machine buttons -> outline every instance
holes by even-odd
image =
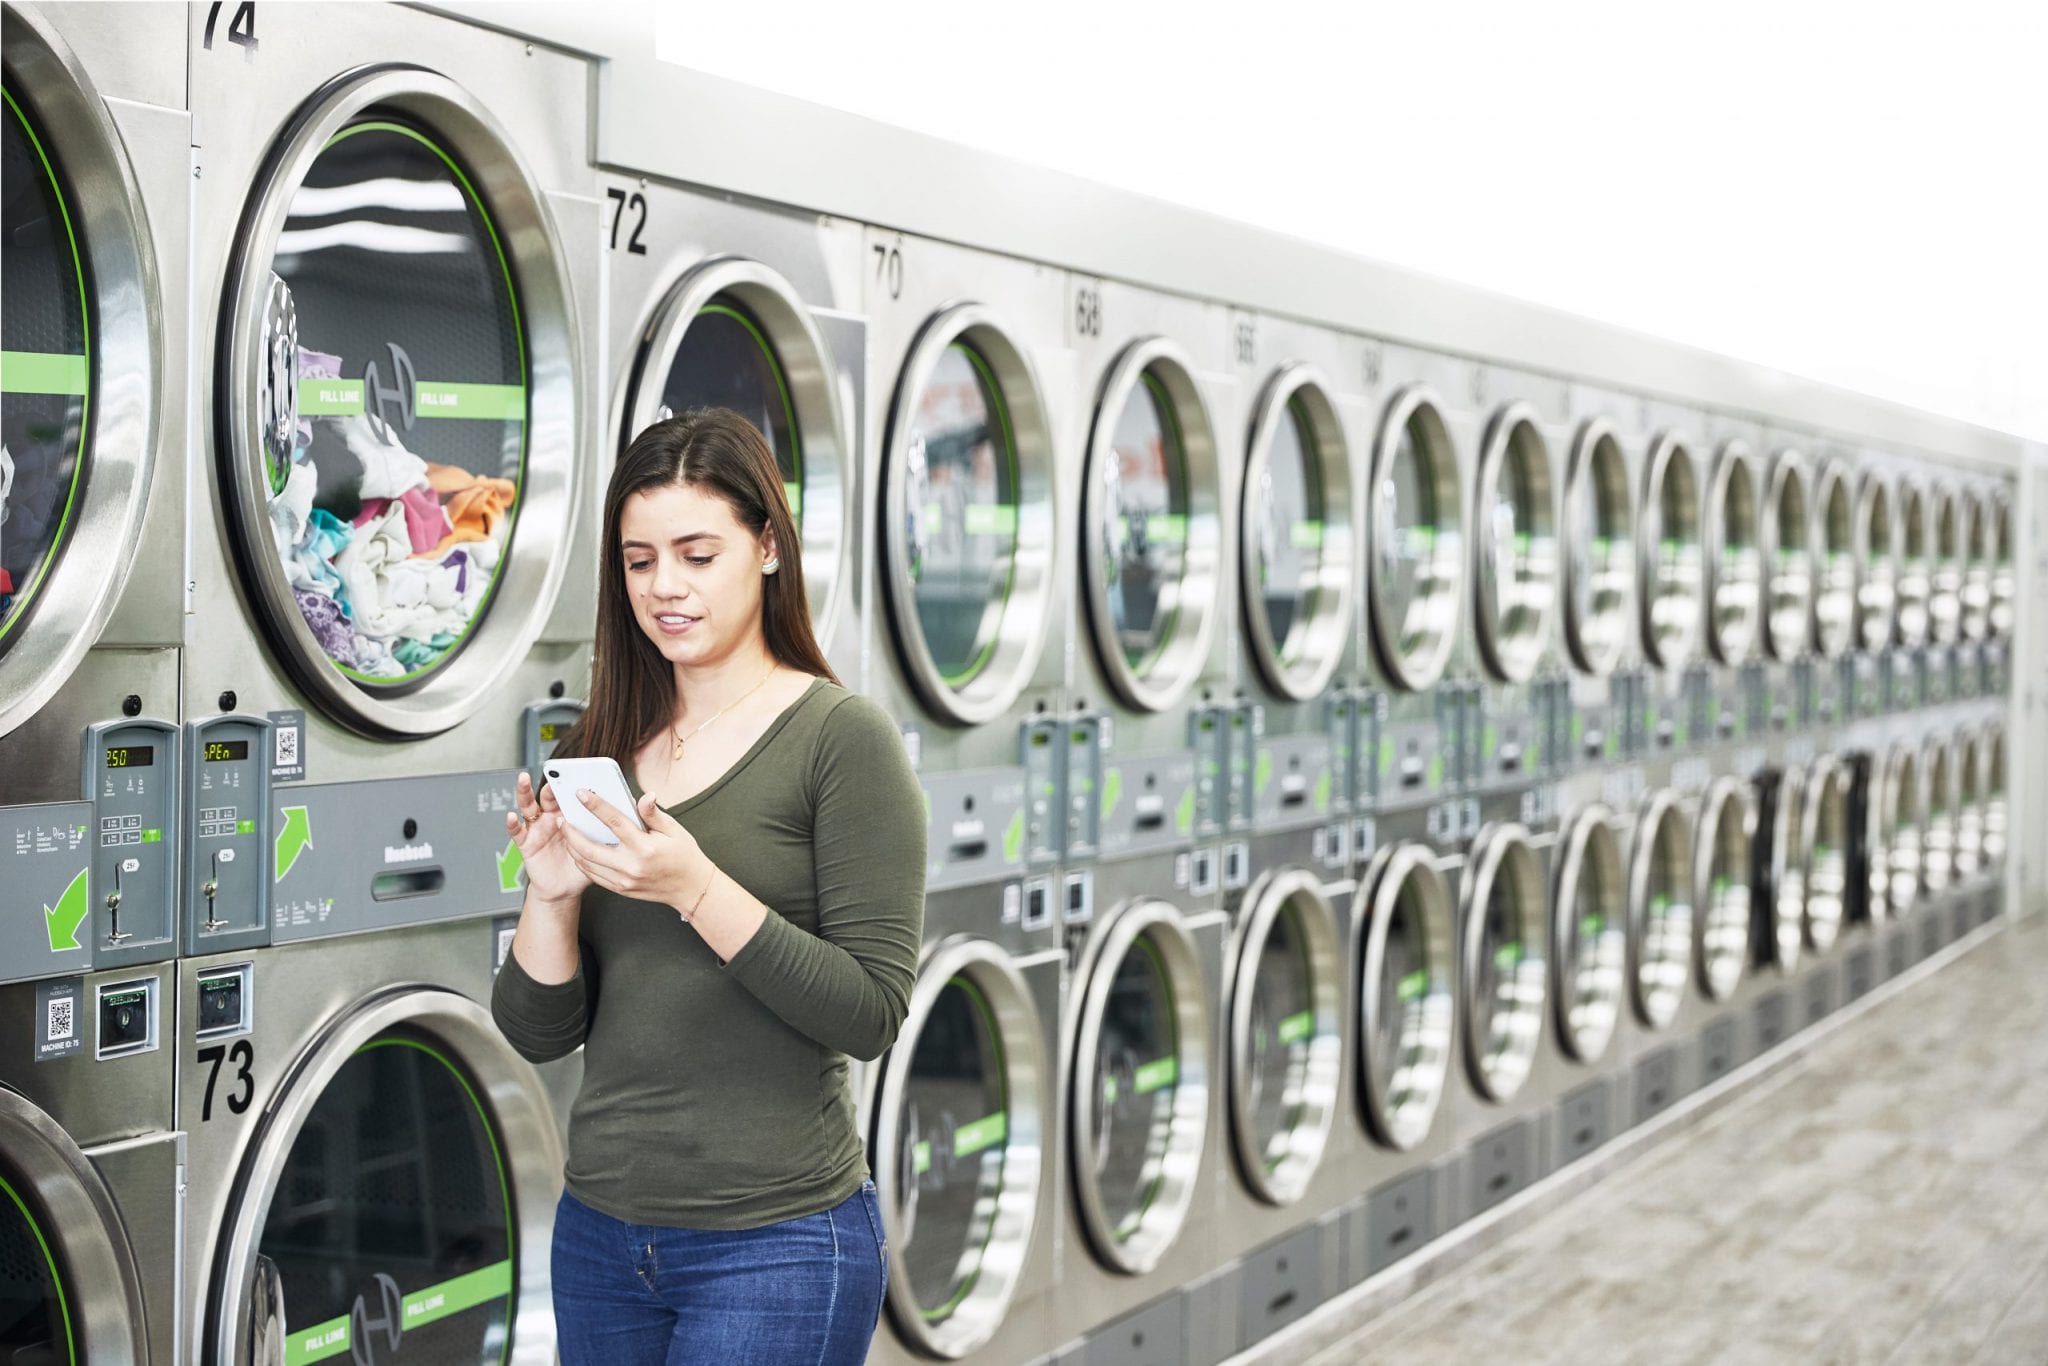
[[[92,725],[84,732],[82,797],[93,805],[93,843],[89,881],[92,892],[92,966],[99,968],[158,961],[176,953],[175,911],[178,904],[178,798],[182,757],[175,726],[147,718]]]

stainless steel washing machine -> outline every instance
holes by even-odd
[[[1065,1341],[1086,1340],[1093,1355],[1144,1351],[1156,1359],[1187,1360],[1199,1345],[1190,1340],[1205,1308],[1186,1292],[1223,1262],[1220,1199],[1232,1175],[1229,1125],[1230,1057],[1221,1044],[1228,1018],[1222,995],[1230,921],[1221,908],[1215,850],[1209,846],[1199,857],[1166,849],[1084,869],[1093,914],[1066,927],[1070,971],[1062,1033],[1063,1158],[1059,1184],[1067,1208],[1057,1296],[1057,1324]]]
[[[186,518],[183,443],[189,117],[183,85],[161,58],[181,48],[184,14],[170,7],[9,6],[5,10],[5,364],[0,396],[0,820],[16,831],[6,883],[20,894],[5,942],[10,977],[145,964],[176,952],[176,884],[181,836],[174,817]],[[22,861],[56,856],[38,830],[75,827],[60,862],[29,876]]]
[[[874,1363],[949,1358],[1019,1363],[1048,1351],[1063,1338],[1057,1291],[1065,1223],[1058,1196],[1063,1108],[1057,1080],[1060,1021],[1067,960],[1054,935],[1024,929],[1004,908],[1018,892],[1015,882],[931,894],[927,901],[926,942],[906,1020],[892,1049],[862,1071],[863,1112],[890,1260],[886,1320],[869,1353]]]
[[[1710,476],[1704,519],[1707,612],[1706,617],[1705,705],[1699,740],[1708,744],[1745,740],[1763,721],[1752,713],[1763,679],[1749,668],[1760,649],[1765,628],[1764,479],[1751,442],[1735,436],[1722,443]]]
[[[547,1251],[563,1165],[557,1122],[540,1076],[500,1035],[487,1009],[494,967],[490,943],[467,924],[400,927],[376,934],[180,960],[175,973],[178,1125],[189,1137],[183,1322],[190,1361],[483,1360],[545,1363],[555,1359]]]
[[[161,964],[0,985],[0,1275],[7,1287],[0,1317],[0,1350],[9,1360],[130,1363],[179,1361],[180,1230],[184,1211],[185,1135],[177,1130],[173,1102],[171,968]]]
[[[724,406],[748,416],[770,441],[803,543],[802,568],[817,640],[844,684],[857,689],[865,685],[861,574],[863,500],[857,454],[867,403],[866,340],[859,275],[864,256],[860,225],[812,214],[737,203],[731,197],[694,191],[616,166],[597,178],[604,218],[604,272],[608,319],[605,344],[615,375],[603,449],[590,485],[600,496],[614,460],[647,425],[695,406]],[[628,117],[665,118],[665,110],[646,109]]]
[[[1238,430],[1240,398],[1226,359],[1226,317],[1220,306],[1082,277],[1071,277],[1066,325],[1081,401],[1071,436],[1084,455],[1078,474],[1077,637],[1071,695],[1078,718],[1095,726],[1102,751],[1099,851],[1106,857],[1215,837],[1234,821],[1231,803],[1245,801],[1249,784],[1227,768],[1248,766],[1249,745],[1232,742],[1231,730],[1250,719],[1228,707],[1236,664],[1236,525],[1242,463],[1227,451],[1224,434]]]
[[[1685,751],[1694,745],[1703,672],[1694,666],[1704,617],[1706,564],[1703,542],[1707,518],[1707,476],[1689,438],[1667,427],[1647,446],[1638,482],[1637,537],[1641,565],[1638,592],[1643,670],[1635,680],[1636,751],[1649,754]]]
[[[1360,734],[1357,618],[1363,491],[1354,473],[1372,412],[1367,394],[1332,378],[1355,374],[1357,342],[1330,331],[1280,319],[1238,314],[1232,323],[1240,391],[1253,396],[1246,423],[1227,435],[1226,449],[1245,441],[1237,555],[1243,652],[1237,671],[1240,706],[1251,714],[1232,728],[1247,739],[1250,794],[1237,802],[1238,827],[1263,832],[1329,821],[1351,811],[1361,786],[1360,757],[1371,736]]]
[[[587,159],[587,65],[564,54],[414,9],[266,12],[260,80],[244,33],[201,8],[190,11],[195,219],[227,226],[197,253],[194,369],[210,396],[193,428],[208,497],[191,558],[201,609],[187,620],[186,720],[206,753],[253,755],[258,785],[204,807],[186,891],[186,950],[199,953],[518,908],[519,860],[502,827],[519,767],[537,764],[583,690],[594,615],[595,409],[583,375],[597,356],[600,200]],[[251,873],[271,897],[206,894]],[[255,917],[241,922],[220,912],[230,902]]]
[[[1634,478],[1616,426],[1607,416],[1596,414],[1579,420],[1562,476],[1558,525],[1563,552],[1559,622],[1569,675],[1557,768],[1565,774],[1619,760],[1633,741],[1630,669],[1637,658],[1635,512]]]
[[[935,889],[1033,876],[1026,917],[1033,932],[1056,926],[1056,909],[1044,889],[1068,844],[1085,851],[1098,811],[1099,740],[1088,722],[1070,726],[1066,717],[1073,484],[1062,441],[1071,409],[1061,321],[1065,278],[1060,272],[930,242],[875,236],[872,245],[897,269],[871,281],[865,299],[875,371],[869,418],[874,519],[869,689],[898,720],[929,800],[928,885]]]

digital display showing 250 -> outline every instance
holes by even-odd
[[[105,766],[110,769],[153,766],[155,753],[154,746],[132,746],[128,747],[108,747],[105,752]]]

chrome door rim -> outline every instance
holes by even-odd
[[[1637,518],[1643,590],[1639,595],[1644,651],[1651,663],[1665,670],[1679,669],[1689,660],[1700,630],[1702,558],[1700,537],[1701,505],[1697,471],[1687,442],[1670,432],[1659,435],[1648,458]],[[1681,495],[1681,507],[1688,507],[1689,522],[1673,537],[1665,525],[1662,505],[1666,478],[1674,477],[1674,471],[1682,471],[1685,487]]]
[[[1112,688],[1125,703],[1147,712],[1165,711],[1186,695],[1205,668],[1218,613],[1217,602],[1222,585],[1222,520],[1218,451],[1210,420],[1186,355],[1178,345],[1162,337],[1149,337],[1129,344],[1106,374],[1096,407],[1084,470],[1079,531],[1089,619],[1099,661]],[[1165,388],[1172,402],[1188,476],[1186,567],[1180,582],[1177,619],[1172,638],[1149,673],[1141,676],[1125,659],[1106,596],[1103,549],[1097,531],[1099,470],[1112,453],[1116,420],[1148,372]]]
[[[150,1354],[139,1271],[115,1199],[98,1171],[67,1133],[34,1103],[0,1085],[0,1132],[9,1162],[25,1177],[33,1196],[61,1237],[60,1291],[67,1295],[68,1325],[76,1339],[71,1344],[80,1362],[145,1362]]]
[[[850,598],[852,539],[847,526],[851,504],[850,451],[830,351],[808,307],[787,278],[758,260],[723,254],[704,259],[683,270],[648,313],[621,389],[611,450],[621,456],[638,434],[661,418],[663,388],[687,332],[704,308],[720,297],[734,298],[758,322],[791,389],[787,396],[801,454],[801,508],[792,510],[801,538],[807,594],[821,642],[828,641]]]
[[[1255,662],[1264,681],[1276,694],[1299,702],[1320,696],[1340,665],[1351,626],[1356,562],[1349,455],[1343,429],[1319,369],[1292,362],[1280,368],[1265,385],[1250,433],[1240,529],[1240,567],[1245,619]],[[1282,660],[1254,581],[1262,479],[1272,460],[1272,443],[1281,423],[1288,420],[1290,403],[1299,401],[1308,412],[1313,458],[1323,488],[1323,555],[1318,564],[1315,603],[1301,660],[1292,669]]]
[[[543,630],[568,567],[567,546],[579,505],[580,353],[562,247],[543,197],[515,143],[473,96],[444,76],[416,68],[383,68],[342,75],[309,97],[265,158],[262,182],[245,203],[229,263],[212,371],[221,412],[213,428],[216,477],[240,580],[281,664],[322,709],[341,723],[373,738],[408,739],[441,733],[466,720],[525,658]],[[333,136],[372,107],[387,107],[418,118],[455,152],[503,231],[500,246],[518,277],[520,323],[527,362],[527,432],[519,517],[487,615],[472,622],[473,638],[408,693],[383,699],[361,690],[332,665],[304,618],[277,561],[266,502],[246,477],[250,461],[262,459],[256,383],[268,271],[251,268],[256,252],[269,252],[284,224],[292,193]]]
[[[1802,459],[1793,451],[1781,451],[1772,468],[1762,524],[1767,566],[1764,640],[1772,657],[1785,662],[1802,656],[1808,648],[1815,603],[1814,555],[1811,534],[1815,519],[1807,498],[1807,480]],[[1789,520],[1797,545],[1787,545],[1787,503],[1794,505]]]
[[[21,633],[0,661],[0,736],[17,729],[54,697],[104,632],[134,571],[132,548],[139,541],[158,467],[156,450],[182,450],[183,435],[167,431],[160,278],[132,164],[105,105],[68,44],[41,17],[9,5],[4,13],[4,46],[9,79],[29,88],[40,131],[61,148],[68,213],[89,268],[92,384],[82,485],[68,530],[17,628]]]
[[[892,406],[883,456],[885,463],[881,538],[888,567],[885,588],[899,654],[920,700],[942,719],[958,725],[981,725],[1004,714],[1028,686],[1042,656],[1057,580],[1054,568],[1059,535],[1059,492],[1051,424],[1033,365],[993,313],[979,304],[950,306],[928,320],[920,330],[901,371]],[[964,344],[991,369],[1018,454],[1018,527],[1011,588],[990,663],[959,688],[947,682],[920,627],[909,549],[903,534],[911,414],[941,359],[955,343]]]
[[[1720,663],[1734,665],[1746,662],[1756,647],[1762,616],[1764,575],[1759,528],[1762,521],[1754,462],[1745,443],[1732,441],[1725,444],[1714,468],[1704,534],[1708,589],[1707,635],[1710,651]],[[1739,523],[1731,528],[1731,517]]]
[[[1931,584],[1927,542],[1927,496],[1919,484],[1905,480],[1900,486],[1898,526],[1895,540],[1898,563],[1895,585],[1896,635],[1900,643],[1910,646],[1924,645],[1930,638],[1930,605]]]
[[[1956,785],[1954,870],[1957,882],[1973,881],[1983,869],[1983,775],[1982,734],[1965,726],[1956,736]]]
[[[1732,777],[1720,777],[1710,787],[1703,802],[1695,839],[1694,956],[1699,985],[1710,1001],[1727,1001],[1740,982],[1746,966],[1750,929],[1755,812],[1742,782]],[[1733,908],[1733,898],[1723,897],[1724,888],[1733,886],[1739,875],[1742,892],[1739,911]],[[1715,869],[1733,855],[1736,869],[1717,878]]]
[[[329,1022],[287,1065],[255,1136],[238,1161],[233,1190],[212,1266],[196,1272],[210,1277],[203,1309],[209,1357],[228,1360],[248,1337],[251,1305],[249,1291],[257,1272],[261,1235],[290,1152],[327,1087],[361,1047],[392,1027],[411,1026],[443,1043],[462,1061],[504,1139],[501,1155],[514,1189],[506,1192],[517,1241],[512,1253],[518,1270],[510,1332],[514,1342],[545,1354],[555,1346],[546,1249],[553,1216],[553,1196],[561,1189],[562,1153],[554,1116],[537,1074],[504,1040],[487,1010],[465,996],[440,988],[402,986],[371,996]]]
[[[1865,477],[1858,500],[1856,519],[1857,592],[1856,638],[1863,650],[1876,651],[1890,643],[1896,617],[1896,566],[1899,537],[1888,481],[1875,474]]]
[[[1456,1009],[1449,968],[1454,948],[1453,910],[1450,896],[1428,847],[1407,841],[1383,851],[1356,892],[1353,907],[1356,937],[1361,941],[1359,1011],[1361,1091],[1371,1132],[1381,1143],[1398,1151],[1410,1151],[1429,1137],[1448,1082]],[[1377,990],[1391,918],[1402,892],[1412,878],[1420,878],[1422,928],[1429,956],[1428,985],[1409,1013],[1417,1038],[1405,1045],[1417,1052],[1417,1060],[1407,1065],[1411,1084],[1402,1093],[1413,1098],[1401,1103],[1390,1093],[1397,1079],[1379,1075],[1373,1044],[1382,1004]]]
[[[1987,875],[1995,875],[2001,870],[2007,851],[2007,751],[2003,727],[1995,722],[1985,725],[1981,731],[1983,806],[1983,868]]]
[[[1411,385],[1397,393],[1384,412],[1375,447],[1366,503],[1371,534],[1365,538],[1367,613],[1377,658],[1394,686],[1410,692],[1430,688],[1441,676],[1455,645],[1465,569],[1463,503],[1457,453],[1432,392],[1424,385]],[[1404,434],[1411,420],[1421,420],[1430,431],[1425,458],[1432,499],[1439,519],[1432,532],[1431,548],[1419,567],[1416,593],[1401,621],[1390,621],[1376,546],[1395,529],[1382,521],[1385,514],[1377,491],[1388,480]]]
[[[1558,552],[1552,513],[1554,499],[1550,457],[1532,405],[1517,400],[1498,412],[1490,425],[1479,462],[1473,520],[1475,633],[1487,666],[1499,681],[1525,683],[1534,673],[1547,649],[1559,577]],[[1509,458],[1526,459],[1530,465],[1530,506],[1519,510],[1517,525],[1529,528],[1517,534],[1517,562],[1505,566],[1498,562],[1496,540],[1486,532],[1485,520],[1496,499],[1504,467]],[[1515,605],[1503,609],[1503,573],[1514,587]]]
[[[2015,613],[2015,584],[2012,563],[2011,527],[2012,504],[2009,494],[2002,488],[1992,494],[1989,527],[1991,573],[1989,614],[1987,628],[1992,639],[2005,639],[2011,637]]]
[[[1964,489],[1957,496],[1962,509],[1964,566],[1961,593],[1961,633],[1965,640],[1980,641],[1990,636],[1991,576],[1989,514],[1984,496],[1974,490]]]
[[[1804,929],[1806,900],[1805,873],[1808,861],[1805,852],[1805,774],[1792,766],[1780,772],[1770,834],[1769,859],[1770,923],[1774,965],[1781,974],[1789,975],[1797,969],[1804,944]],[[1757,894],[1753,884],[1752,897]]]
[[[1619,1023],[1626,975],[1628,890],[1619,841],[1612,827],[1613,813],[1602,804],[1588,807],[1573,820],[1562,847],[1553,900],[1553,958],[1558,970],[1555,987],[1556,1025],[1564,1051],[1576,1061],[1587,1065],[1599,1061],[1609,1047]],[[1594,964],[1588,972],[1577,968],[1581,956],[1571,950],[1578,943],[1578,889],[1588,863],[1596,859],[1603,867],[1602,885],[1607,889],[1601,931],[1593,952]],[[1593,990],[1582,993],[1579,983],[1589,974],[1594,978]],[[1575,1028],[1574,1011],[1591,1021]]]
[[[1071,1071],[1075,1191],[1089,1241],[1101,1258],[1120,1271],[1137,1275],[1152,1270],[1182,1232],[1198,1185],[1210,1113],[1207,1059],[1210,1024],[1199,958],[1180,911],[1167,902],[1145,897],[1117,908],[1089,936],[1087,953],[1076,974],[1082,985]],[[1143,938],[1155,944],[1173,990],[1177,1039],[1175,1096],[1171,1136],[1162,1160],[1161,1185],[1138,1229],[1125,1239],[1117,1237],[1098,1189],[1089,1177],[1095,1157],[1095,1134],[1087,1122],[1089,1087],[1100,1084],[1093,1068],[1116,969]]]
[[[971,1289],[952,1312],[937,1323],[926,1322],[904,1277],[905,1251],[899,1224],[885,1216],[883,1222],[892,1272],[887,1281],[887,1302],[898,1327],[920,1351],[955,1360],[983,1347],[998,1331],[1011,1303],[1035,1237],[1043,1163],[1045,1101],[1051,1082],[1039,1017],[1025,983],[1006,953],[989,941],[960,936],[928,946],[914,985],[904,1024],[883,1062],[874,1111],[873,1167],[884,1213],[894,1207],[899,1157],[895,1118],[902,1104],[916,1039],[952,977],[967,975],[988,1001],[1001,1035],[1007,1095],[1004,1179],[989,1237],[990,1247],[1000,1243],[1015,1253],[984,1264]]]
[[[1678,1014],[1689,978],[1694,911],[1690,902],[1665,913],[1665,937],[1655,958],[1648,954],[1649,902],[1653,874],[1662,866],[1665,881],[1672,883],[1688,898],[1694,895],[1693,834],[1675,794],[1663,789],[1650,797],[1638,821],[1630,870],[1628,958],[1630,992],[1640,1022],[1652,1029],[1667,1028]],[[1656,967],[1667,980],[1652,985],[1645,983],[1645,972]],[[1658,847],[1666,842],[1667,831],[1675,849]]]
[[[1938,734],[1928,739],[1922,752],[1921,766],[1925,775],[1925,798],[1923,809],[1920,895],[1923,902],[1938,897],[1950,888],[1953,878],[1954,842],[1954,794],[1948,738]]]
[[[1287,867],[1264,875],[1246,894],[1247,913],[1235,947],[1230,997],[1231,1135],[1240,1170],[1253,1193],[1272,1205],[1288,1205],[1301,1198],[1326,1153],[1337,1107],[1343,1063],[1339,981],[1342,971],[1332,909],[1320,882],[1311,872]],[[1310,988],[1314,1018],[1303,1103],[1305,1120],[1290,1131],[1291,1151],[1270,1169],[1256,1138],[1256,1124],[1249,1098],[1251,1011],[1258,958],[1279,915],[1298,897],[1306,897],[1316,914],[1299,917],[1310,966]]]
[[[1889,920],[1891,915],[1889,892],[1892,820],[1886,799],[1887,757],[1882,751],[1857,755],[1854,761],[1853,789],[1860,785],[1862,798],[1862,840],[1864,847],[1862,895],[1866,922],[1876,924]]]
[[[1815,522],[1811,539],[1820,557],[1815,583],[1813,615],[1815,645],[1824,659],[1835,659],[1848,650],[1856,635],[1858,570],[1856,556],[1857,514],[1851,495],[1847,468],[1840,460],[1828,460],[1821,469],[1813,506]]]
[[[1947,484],[1935,485],[1929,494],[1930,522],[1933,545],[1931,557],[1931,581],[1929,599],[1929,630],[1932,641],[1939,644],[1954,644],[1961,638],[1961,591],[1963,575],[1955,493]]]
[[[1902,746],[1894,749],[1886,765],[1881,791],[1888,837],[1885,844],[1888,856],[1887,892],[1890,912],[1895,918],[1911,912],[1921,896],[1921,843],[1925,797],[1916,753]]]
[[[1463,953],[1465,996],[1462,1007],[1467,1068],[1476,1090],[1485,1098],[1500,1104],[1512,1100],[1529,1078],[1541,1042],[1547,1005],[1547,878],[1526,826],[1504,821],[1481,832],[1474,843],[1465,896]],[[1493,1052],[1480,1030],[1481,1003],[1476,987],[1485,953],[1490,900],[1503,873],[1515,879],[1519,890],[1511,912],[1516,945],[1534,950],[1516,957],[1512,969],[1514,998],[1504,1032],[1511,1036],[1509,1045]],[[1490,1027],[1498,1018],[1498,1010],[1485,1010]]]
[[[1605,419],[1592,419],[1582,427],[1574,447],[1566,483],[1562,532],[1565,542],[1561,581],[1566,644],[1579,668],[1597,677],[1611,673],[1623,655],[1632,624],[1636,568],[1633,516],[1635,502],[1629,484],[1629,474],[1616,429]],[[1598,539],[1607,542],[1607,566],[1592,575],[1593,620],[1581,621],[1577,609],[1577,545],[1592,546]],[[1580,524],[1583,513],[1579,490],[1587,480],[1595,499],[1619,525],[1602,528]]]
[[[1804,859],[1802,920],[1806,943],[1816,954],[1825,954],[1833,947],[1848,916],[1850,869],[1848,854],[1850,824],[1849,773],[1838,761],[1825,756],[1814,761],[1806,776],[1800,842]],[[1833,915],[1816,914],[1816,902],[1829,896],[1828,884],[1833,884]],[[1823,877],[1823,849],[1836,864]],[[1832,824],[1833,842],[1825,840]]]

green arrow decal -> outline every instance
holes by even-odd
[[[1106,820],[1114,810],[1120,798],[1121,788],[1121,768],[1110,768],[1105,772],[1101,797],[1101,817]]]
[[[274,842],[275,871],[274,882],[281,882],[293,868],[304,850],[312,847],[309,817],[305,806],[283,807],[285,821]]]
[[[1184,791],[1176,812],[1176,827],[1179,834],[1189,834],[1192,830],[1196,800],[1194,788],[1189,788]]]
[[[1269,785],[1273,769],[1272,758],[1269,751],[1262,751],[1257,757],[1254,775],[1254,791],[1262,796]]]
[[[54,909],[46,904],[43,908],[50,951],[59,952],[83,948],[76,933],[89,912],[89,866],[79,870],[59,899]]]
[[[1008,863],[1016,863],[1021,859],[1025,825],[1024,813],[1021,809],[1015,812],[1004,834],[1003,841],[1004,860]]]
[[[1313,790],[1313,803],[1318,812],[1328,811],[1332,793],[1332,776],[1327,770],[1319,775]]]
[[[500,890],[506,893],[513,893],[519,891],[519,879],[523,866],[523,856],[516,842],[508,838],[507,846],[496,858]]]

